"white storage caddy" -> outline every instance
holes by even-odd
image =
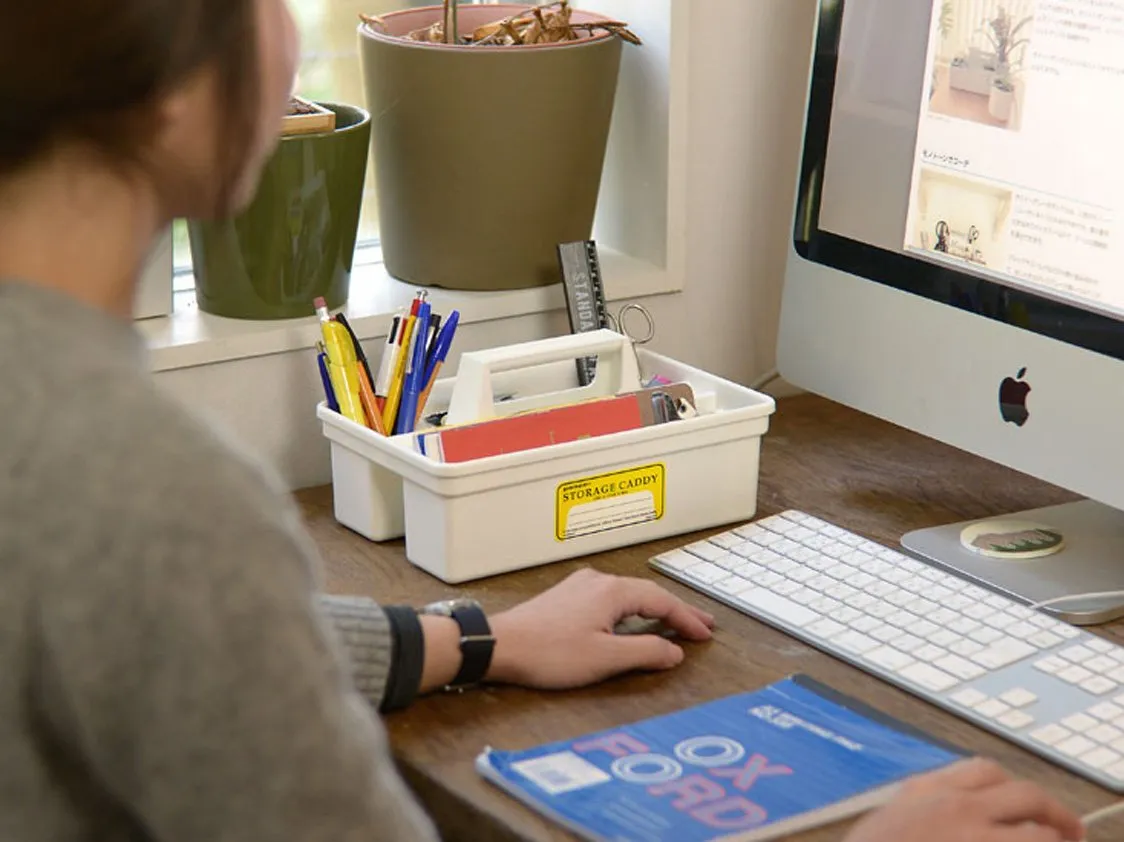
[[[414,450],[412,435],[384,437],[320,405],[317,413],[331,448],[335,517],[341,524],[376,542],[405,536],[408,560],[446,582],[455,583],[751,518],[756,513],[760,443],[775,407],[772,398],[641,348],[634,350],[628,338],[609,329],[463,354],[456,377],[437,381],[426,412],[448,407],[447,425],[639,389],[641,372],[691,384],[701,411],[697,417],[538,449],[458,463],[441,463]],[[586,387],[576,387],[575,358],[598,356],[595,380]],[[505,389],[516,392],[514,399],[495,401]]]

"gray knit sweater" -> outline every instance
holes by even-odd
[[[384,692],[391,646],[386,617],[372,601],[327,599],[316,594],[314,549],[302,534],[294,511],[261,472],[160,392],[146,372],[143,349],[131,327],[49,291],[0,283],[0,797],[0,840],[60,840],[212,842],[430,840],[434,833],[394,770],[375,712]]]

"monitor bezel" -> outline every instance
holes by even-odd
[[[889,250],[823,230],[818,226],[837,73],[842,26],[848,0],[820,0],[806,112],[805,132],[795,209],[793,246],[804,259],[920,297],[1119,360],[1124,360],[1124,323],[1112,317],[952,267]]]

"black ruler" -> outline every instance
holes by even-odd
[[[596,244],[591,239],[560,244],[557,248],[571,332],[580,333],[606,328],[610,326]],[[585,386],[593,381],[596,370],[596,356],[580,358],[576,361],[579,385]]]

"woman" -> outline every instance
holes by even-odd
[[[530,602],[489,619],[494,645],[466,656],[457,618],[316,595],[314,554],[291,509],[256,468],[154,388],[130,322],[134,282],[154,236],[175,217],[227,214],[247,202],[280,126],[297,61],[296,34],[283,0],[57,0],[46,10],[29,3],[9,4],[0,33],[0,413],[3,420],[0,555],[0,838],[24,840],[428,840],[434,831],[396,776],[374,708],[402,706],[414,696],[466,677],[548,688],[576,687],[625,670],[669,668],[682,660],[682,649],[659,635],[615,636],[615,621],[636,613],[660,619],[686,639],[706,640],[713,620],[649,582],[580,573]],[[1060,828],[1067,816],[1037,791],[1001,825],[1025,819]],[[980,840],[1038,840],[995,833]]]

